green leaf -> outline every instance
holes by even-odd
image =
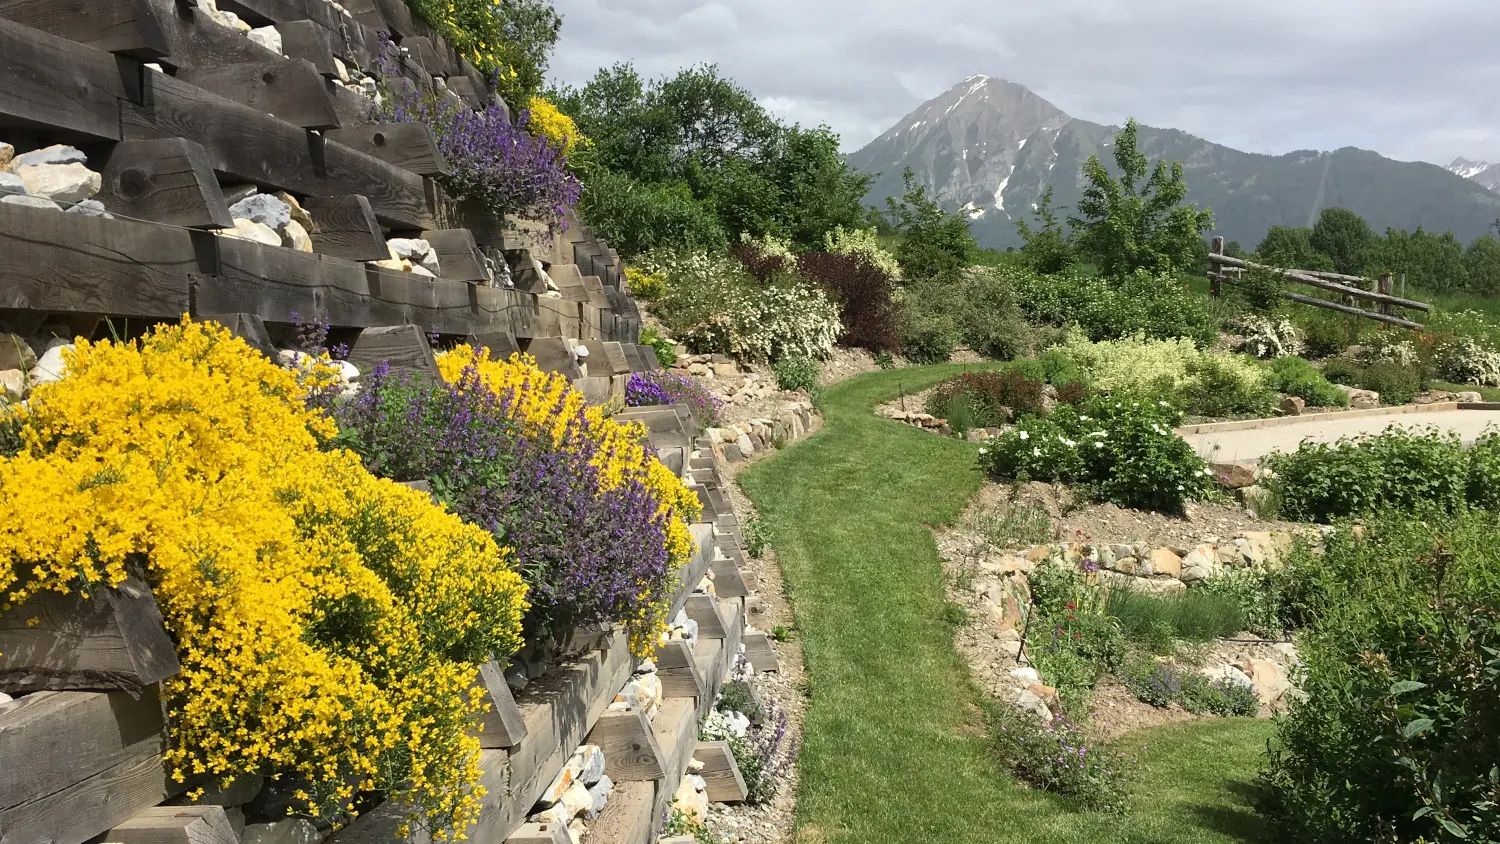
[[[1461,839],[1468,839],[1468,832],[1461,826],[1455,822],[1447,818],[1441,818],[1440,821],[1445,830],[1455,837]]]
[[[1431,729],[1434,724],[1434,720],[1429,718],[1422,718],[1410,722],[1402,729],[1403,737],[1409,739],[1417,735],[1425,732]]]
[[[1426,688],[1428,684],[1413,680],[1405,680],[1394,683],[1390,688],[1390,694],[1394,695],[1398,695]]]

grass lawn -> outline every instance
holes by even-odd
[[[741,475],[741,483],[757,505],[780,555],[807,662],[810,694],[798,805],[799,843],[859,842],[911,844],[1113,842],[1137,844],[1256,842],[1264,840],[1246,798],[1271,726],[1263,721],[1225,719],[1191,723],[1127,737],[1128,744],[1145,746],[1136,783],[1139,799],[1128,820],[1079,811],[1062,799],[1019,786],[989,754],[980,699],[953,644],[953,627],[943,619],[945,600],[940,561],[927,525],[950,523],[981,483],[974,446],[875,418],[869,407],[904,390],[913,393],[960,369],[948,366],[883,372],[858,378],[829,390],[822,399],[827,425],[817,435],[754,466]]]

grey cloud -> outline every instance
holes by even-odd
[[[1133,115],[1146,124],[1176,128],[1242,149],[1277,154],[1304,148],[1367,147],[1396,158],[1447,162],[1456,156],[1500,158],[1500,5],[1493,0],[1258,0],[1231,3],[1196,0],[1051,0],[1047,2],[940,0],[555,0],[566,21],[551,72],[561,82],[582,83],[601,65],[628,60],[653,77],[693,63],[715,62],[784,118],[806,124],[827,123],[842,134],[847,149],[861,146],[924,101],[974,73],[999,76],[1024,84],[1076,117],[1115,124]]]

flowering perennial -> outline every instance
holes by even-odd
[[[164,684],[173,740],[166,759],[175,778],[207,776],[223,783],[254,772],[278,775],[297,785],[298,810],[326,818],[351,808],[355,793],[377,791],[398,797],[440,838],[452,837],[475,819],[480,796],[477,741],[467,734],[480,701],[471,690],[478,662],[516,652],[526,592],[509,550],[411,490],[367,474],[353,453],[326,447],[335,430],[327,418],[306,408],[306,388],[218,326],[188,323],[158,329],[139,342],[78,342],[62,382],[38,387],[28,405],[7,412],[19,446],[0,458],[0,509],[8,514],[0,533],[0,612],[10,612],[37,592],[87,593],[140,571],[152,586],[183,669]]]
[[[698,381],[688,376],[664,370],[654,370],[632,374],[626,386],[626,405],[632,407],[674,404],[678,402],[686,402],[703,425],[711,426],[718,421],[724,402]]]

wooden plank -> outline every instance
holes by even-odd
[[[398,801],[392,800],[382,803],[370,810],[363,812],[348,825],[334,832],[328,840],[328,844],[431,844],[430,834],[419,825],[412,829],[410,836],[402,837],[397,833],[409,824],[409,807]],[[487,752],[481,752],[481,766],[484,761]]]
[[[1221,255],[1210,254],[1210,260],[1214,263],[1231,267],[1260,270],[1281,276],[1291,281],[1346,296],[1423,311],[1431,311],[1431,305],[1421,302],[1369,291],[1348,285],[1326,280],[1318,276],[1298,270],[1282,269]],[[1368,283],[1368,280],[1360,278],[1360,282]]]
[[[711,595],[700,593],[687,596],[686,609],[687,616],[698,624],[699,637],[711,639],[722,639],[726,637],[726,626],[723,618],[720,614],[716,599]]]
[[[122,132],[131,140],[181,136],[202,144],[215,171],[225,177],[279,188],[301,196],[365,195],[379,220],[391,226],[414,229],[429,228],[431,215],[421,177],[315,135],[256,110],[159,73],[146,73],[144,105],[125,105]]]
[[[664,776],[662,751],[657,745],[650,723],[642,709],[631,708],[621,711],[607,711],[602,714],[587,736],[585,743],[600,747],[605,756],[606,771],[614,782],[639,781],[651,781]]]
[[[410,37],[402,39],[400,45],[416,63],[433,76],[447,76],[451,72],[447,62],[438,52],[429,38],[423,37]]]
[[[484,87],[465,76],[451,76],[446,81],[449,90],[461,98],[467,105],[477,110],[483,109],[486,105],[484,93]]]
[[[748,790],[734,758],[733,752],[727,741],[697,741],[693,757],[704,764],[699,774],[705,780],[708,800],[719,803],[742,803],[748,795]]]
[[[742,642],[745,646],[745,654],[753,669],[759,673],[778,671],[780,666],[767,634],[758,631],[754,632],[747,632],[742,635]]]
[[[467,229],[436,229],[421,231],[418,237],[428,241],[434,252],[438,255],[441,267],[440,277],[452,281],[465,281],[488,284],[490,277],[483,258],[471,232]]]
[[[311,233],[315,252],[356,261],[385,260],[391,257],[384,235],[367,198],[361,195],[307,197],[303,204],[314,224]]]
[[[144,0],[0,0],[0,17],[106,52],[124,55],[144,61],[152,61],[168,53],[168,41],[156,9]]]
[[[423,176],[436,176],[450,173],[451,169],[427,126],[420,123],[379,123],[346,127],[326,132],[326,138],[373,157]]]
[[[702,698],[705,693],[704,681],[698,670],[692,649],[685,640],[673,640],[660,647],[654,659],[663,688],[663,693],[666,698]]]
[[[150,687],[141,694],[81,692],[40,692],[22,697],[0,708],[0,769],[0,811],[31,802],[64,790],[87,777],[150,752],[162,753],[166,748],[163,714],[156,687]]]
[[[524,350],[536,359],[537,365],[542,371],[560,373],[572,381],[582,377],[582,373],[578,366],[570,342],[557,336],[545,336],[532,340]],[[539,301],[538,308],[544,308],[546,303]]]
[[[221,806],[158,806],[146,809],[108,831],[104,838],[111,844],[239,844],[239,838]]]
[[[180,3],[175,0],[144,0],[155,9],[168,41],[168,54],[160,59],[160,63],[172,68],[209,67],[235,63],[269,61],[282,58],[274,52],[249,39],[244,33],[214,22],[196,3]]]
[[[654,816],[655,795],[653,785],[645,782],[628,782],[618,784],[600,816],[590,827],[589,841],[595,844],[647,844],[650,840]]]
[[[300,0],[218,0],[217,5],[221,9],[233,12],[254,26],[258,26],[299,21],[309,16],[311,3]],[[318,0],[318,5],[327,5]]]
[[[697,743],[698,711],[692,700],[683,698],[669,699],[663,701],[653,723],[658,743],[666,754],[666,775],[658,785],[654,807],[654,820],[664,819],[670,806],[671,800],[685,774]]]
[[[8,20],[0,19],[0,80],[0,127],[34,129],[53,134],[67,133],[69,140],[112,141],[121,138],[120,102],[128,96],[115,56]]]
[[[553,823],[545,824],[528,823],[522,825],[509,837],[505,839],[505,844],[572,844],[565,825]]]
[[[442,381],[429,343],[421,328],[415,325],[373,327],[364,329],[352,345],[347,359],[363,373],[372,372],[381,362],[387,363],[391,372],[412,374],[420,383],[436,384]]]
[[[508,333],[501,332],[482,334],[474,334],[467,337],[465,342],[477,350],[481,348],[487,348],[489,352],[489,358],[493,360],[507,360],[510,356],[519,352],[519,348],[514,337]]]
[[[320,76],[330,79],[338,78],[338,71],[334,61],[334,35],[330,30],[312,20],[290,20],[275,23],[282,40],[283,53],[290,58],[308,61]]]
[[[110,150],[102,172],[102,188],[98,198],[109,212],[141,220],[192,228],[220,229],[233,227],[233,221],[205,150],[195,142],[180,138],[121,141]]]
[[[486,690],[488,710],[476,718],[476,733],[482,749],[512,748],[525,737],[527,731],[524,720],[498,663],[491,661],[481,666],[477,680]]]
[[[128,317],[174,318],[188,311],[190,303],[188,274],[198,269],[198,260],[189,232],[155,225],[0,204],[0,308],[98,314]]]
[[[154,746],[140,748],[123,761],[100,772],[81,779],[73,785],[30,802],[0,810],[0,842],[19,844],[37,842],[56,844],[79,844],[156,804],[180,790],[165,771],[160,750]]]
[[[10,694],[44,690],[138,691],[181,671],[173,643],[164,628],[158,607],[147,584],[131,575],[114,588],[102,588],[87,597],[44,591],[0,615],[0,690]]]
[[[739,568],[731,557],[719,556],[711,562],[710,568],[713,573],[716,594],[722,597],[745,597],[750,594],[750,590]]]
[[[274,60],[181,68],[176,78],[210,92],[274,116],[293,125],[307,129],[333,129],[342,125],[328,90],[328,84],[312,63],[304,59],[279,57]]]
[[[246,313],[231,313],[229,314],[203,314],[196,316],[199,320],[216,322],[228,329],[236,337],[241,339],[272,361],[279,363],[278,350],[270,338],[269,333],[260,317]]]

